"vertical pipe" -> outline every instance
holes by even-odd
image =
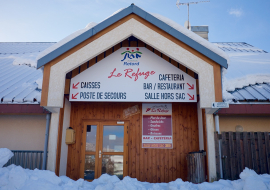
[[[219,115],[216,114],[215,117],[215,124],[216,130],[220,135],[219,122]]]
[[[46,116],[46,130],[45,137],[44,150],[43,159],[42,170],[45,170],[46,169],[47,155],[48,140],[49,136],[49,127],[50,123],[51,113],[48,113]]]
[[[219,157],[220,163],[220,176],[222,180],[223,178],[223,174],[222,165],[222,161],[221,156],[222,158],[221,153],[221,142],[219,139],[219,151],[220,159]],[[216,130],[218,133],[219,134],[220,134],[219,121],[219,116],[217,113],[215,116],[215,124]]]

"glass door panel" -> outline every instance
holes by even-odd
[[[124,129],[125,129],[124,125],[111,125],[105,122],[100,124],[103,126],[102,136],[100,137],[104,140],[102,140],[102,147],[103,153],[102,151],[101,170],[101,174],[108,173],[106,174],[112,175],[116,175],[119,179],[123,179],[123,175],[124,151]]]
[[[103,128],[103,152],[123,152],[124,138],[124,126],[116,125],[104,125]]]
[[[95,179],[106,173],[110,175],[116,175],[119,179],[123,179],[123,176],[127,175],[127,163],[128,165],[127,158],[128,152],[127,135],[128,135],[127,130],[128,122],[118,125],[116,121],[86,121],[84,124],[84,130],[82,138],[83,145],[82,146],[80,170],[80,177],[90,181]]]
[[[85,163],[84,178],[86,180],[94,180],[95,178],[95,155],[86,155],[85,158]]]
[[[96,137],[97,129],[97,125],[87,125],[86,143],[86,149],[84,149],[88,152],[95,152],[96,150]]]
[[[106,173],[110,175],[116,175],[119,179],[123,179],[123,155],[103,155],[102,158],[102,174],[104,174]]]
[[[84,173],[84,179],[87,180],[93,180],[95,179],[96,171],[95,173],[96,161],[96,147],[97,141],[96,143],[97,129],[97,125],[86,125],[86,135],[85,154]]]

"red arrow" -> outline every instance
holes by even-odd
[[[187,84],[190,88],[189,87],[190,91],[192,89],[194,89],[194,84],[192,84],[192,87],[188,82]]]
[[[73,82],[72,88],[74,89],[78,89],[77,85],[80,83],[78,82],[74,87],[74,83]]]
[[[76,96],[80,93],[78,93],[74,95],[72,93],[72,99],[77,99]]]
[[[190,100],[194,100],[194,94],[192,97],[191,95],[187,93],[190,97],[189,101]]]

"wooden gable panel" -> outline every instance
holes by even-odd
[[[121,24],[133,18],[140,22],[154,31],[162,35],[168,39],[172,41],[181,47],[185,49],[198,57],[213,66],[214,73],[215,93],[216,101],[222,101],[221,77],[220,65],[215,62],[209,58],[182,42],[169,34],[152,24],[140,17],[134,14],[130,14],[119,21],[106,28],[100,32],[86,40],[80,44],[71,49],[45,65],[44,67],[43,86],[41,100],[41,106],[45,106],[47,105],[48,93],[49,84],[50,68],[51,66],[64,59],[64,58],[77,51],[81,48],[95,40],[113,29],[117,27]],[[126,47],[130,46],[130,43],[126,40],[121,43],[122,47]],[[190,76],[194,75],[194,73],[188,69],[186,69],[186,71]],[[102,56],[101,53],[98,57],[98,61],[102,59]],[[78,68],[74,73],[73,76],[75,76],[77,72]],[[131,44],[133,47],[135,44],[133,41]],[[180,66],[178,63],[180,69],[182,70],[184,68],[180,68]],[[118,46],[116,48],[120,46],[118,44]]]

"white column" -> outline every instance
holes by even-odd
[[[210,182],[212,182],[216,180],[216,168],[215,151],[214,134],[215,129],[214,125],[214,121],[213,116],[212,114],[206,114],[206,124],[207,142],[207,149],[208,163],[208,167],[209,175],[208,177]]]
[[[197,104],[197,108],[198,122],[198,132],[199,138],[198,136],[199,140],[199,149],[201,150],[205,150],[204,147],[203,127],[202,113],[202,109],[200,107],[200,100]]]
[[[70,127],[70,120],[71,104],[66,98],[65,100],[64,111],[63,126],[62,135],[61,150],[60,161],[60,165],[59,176],[66,175],[67,164],[68,146],[65,142],[66,133],[66,129]]]
[[[219,122],[219,117],[216,113],[215,118],[215,124],[216,130],[220,135]]]
[[[48,170],[55,172],[56,162],[57,144],[58,133],[59,117],[59,112],[55,112],[57,113],[51,113],[51,119],[49,135],[49,141],[48,152],[47,169]]]

